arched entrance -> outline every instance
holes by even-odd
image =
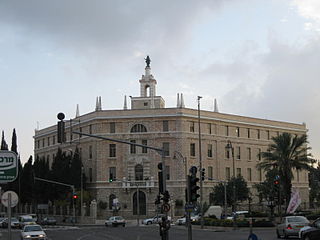
[[[146,215],[146,197],[145,193],[139,190],[139,207],[140,211],[139,215]],[[133,195],[133,215],[138,215],[138,211],[137,210],[138,206],[137,195],[138,195],[136,191]]]

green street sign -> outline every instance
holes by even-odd
[[[18,164],[17,155],[16,153],[11,151],[1,150],[0,153],[0,183],[5,183],[12,182],[17,179],[18,173]]]

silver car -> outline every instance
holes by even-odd
[[[286,216],[288,217],[284,217],[282,221],[278,226],[277,224],[276,233],[278,238],[284,237],[285,239],[289,236],[298,236],[299,234],[300,229],[306,226],[310,223],[308,219],[303,216]]]
[[[43,230],[40,225],[26,225],[21,232],[21,239],[23,240],[27,239],[30,240],[34,239],[39,240],[47,240],[45,232]]]
[[[126,223],[126,222],[124,218],[120,216],[115,216],[111,217],[105,221],[105,225],[106,227],[111,226],[115,227],[119,225],[123,226],[124,228]]]

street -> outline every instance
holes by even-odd
[[[133,225],[126,227],[115,227],[93,226],[69,227],[44,227],[45,232],[47,233],[48,240],[125,240],[157,240],[161,239],[159,235],[159,229],[157,225],[142,226],[138,227]],[[249,229],[239,229],[235,230],[229,229],[224,231],[212,229],[205,229],[201,230],[197,225],[193,229],[193,240],[211,240],[215,239],[220,240],[220,239],[227,240],[244,240],[248,239],[249,233]],[[183,226],[171,226],[169,233],[169,239],[176,240],[187,240],[187,229]],[[262,240],[275,240],[277,239],[274,228],[267,228],[265,229],[253,229],[253,232]],[[20,240],[20,230],[14,229],[12,232],[12,240]],[[1,239],[8,240],[7,229],[1,229],[2,236]]]

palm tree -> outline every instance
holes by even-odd
[[[293,174],[293,170],[303,170],[301,169],[309,170],[311,167],[310,163],[312,162],[311,155],[308,151],[311,148],[307,146],[307,135],[304,134],[299,136],[288,133],[283,133],[276,137],[272,137],[273,143],[270,144],[266,152],[262,152],[261,155],[263,159],[260,163],[257,164],[257,168],[263,170],[267,172],[273,169],[277,169],[280,180],[281,188],[284,194],[284,198],[286,201],[286,205],[290,202]]]

